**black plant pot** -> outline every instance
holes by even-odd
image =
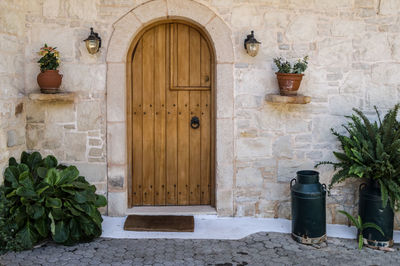
[[[383,208],[382,204],[380,188],[377,182],[372,181],[367,184],[364,183],[360,185],[359,192],[359,214],[361,218],[363,223],[369,222],[374,223],[380,227],[384,233],[384,236],[377,230],[373,228],[368,228],[363,231],[363,236],[366,241],[367,239],[368,245],[379,247],[389,247],[393,246],[393,235],[394,213],[391,207],[389,201],[385,208]]]

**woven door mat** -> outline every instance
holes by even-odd
[[[194,232],[194,216],[177,216],[165,215],[161,216],[145,215],[129,215],[126,220],[124,224],[124,230],[133,231],[149,231],[172,232]]]

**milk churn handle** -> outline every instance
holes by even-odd
[[[321,184],[321,186],[323,189],[323,191],[327,192],[328,196],[330,196],[330,190],[328,190],[326,184]]]
[[[296,181],[296,178],[293,178],[290,182],[290,187],[291,189],[293,185],[293,181]]]
[[[368,185],[365,183],[361,183],[359,187],[359,191],[361,191],[362,188]]]

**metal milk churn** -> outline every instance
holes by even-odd
[[[292,232],[292,238],[298,242],[305,244],[317,244],[326,241],[326,184],[319,184],[319,174],[317,171],[309,170],[297,171],[297,178],[292,179],[290,183],[291,193]]]
[[[367,241],[368,245],[378,247],[392,247],[394,243],[393,238],[394,217],[394,213],[389,201],[384,209],[383,206],[380,187],[378,181],[371,181],[367,184],[364,183],[360,185],[359,190],[359,214],[362,219],[363,223],[373,223],[377,225],[381,228],[385,235],[383,235],[377,230],[373,228],[366,228],[363,232],[364,241]]]

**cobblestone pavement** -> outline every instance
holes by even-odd
[[[330,238],[327,244],[320,248],[302,245],[294,242],[288,234],[272,233],[258,233],[239,240],[195,240],[149,239],[110,239],[100,238],[91,243],[81,244],[69,247],[62,246],[50,243],[34,250],[17,253],[8,253],[0,257],[0,265],[91,265],[186,265],[241,265],[400,265],[400,246],[396,245],[394,253],[374,250],[368,248],[358,251],[355,240]]]

